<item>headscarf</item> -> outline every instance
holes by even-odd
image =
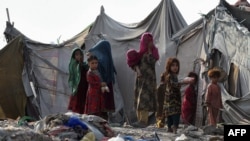
[[[154,44],[154,42],[152,34],[148,32],[146,32],[142,34],[140,41],[139,57],[141,59],[144,54],[147,53],[148,49],[147,45],[151,40],[153,44],[153,45],[151,49],[152,49],[152,56],[157,60],[159,59],[159,55],[158,50]]]
[[[101,75],[103,81],[107,83],[114,82],[115,78],[114,75],[116,72],[113,61],[111,50],[111,46],[109,42],[105,40],[101,40],[95,45],[91,48],[89,50],[90,53],[96,56],[97,56],[99,64],[98,67],[98,69]]]
[[[77,91],[79,82],[80,82],[81,76],[80,63],[75,60],[74,55],[75,57],[75,52],[78,50],[80,50],[82,55],[83,55],[83,53],[81,49],[77,47],[72,50],[71,57],[69,65],[69,77],[68,82],[71,89],[72,95],[75,95]],[[84,63],[82,63],[85,68],[87,68],[87,64],[83,62]]]
[[[134,49],[129,49],[126,54],[126,58],[128,66],[131,67],[132,67],[138,63],[139,63],[140,59],[139,58],[139,53]]]

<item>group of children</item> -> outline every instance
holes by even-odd
[[[165,126],[165,119],[167,119],[168,132],[176,133],[179,125],[180,119],[182,119],[184,124],[189,125],[195,125],[195,118],[197,102],[197,93],[195,85],[197,84],[198,80],[198,75],[194,72],[189,72],[188,76],[182,81],[178,81],[177,75],[179,74],[180,63],[178,59],[174,57],[172,57],[167,60],[165,72],[162,73],[161,78],[161,82],[157,89],[157,95],[158,105],[156,115],[156,124],[159,129]],[[222,107],[222,101],[220,87],[218,84],[218,81],[220,77],[220,70],[215,68],[208,71],[208,76],[211,80],[207,87],[207,90],[205,96],[205,106],[207,107],[208,117],[208,124],[215,126],[219,121],[219,112]],[[185,90],[183,99],[181,98],[181,94],[180,89],[182,84],[189,84]]]
[[[161,74],[161,82],[157,89],[157,99],[158,103],[156,115],[156,124],[158,128],[161,128],[165,126],[165,120],[167,117],[167,122],[168,132],[171,132],[176,133],[179,125],[180,120],[181,116],[182,118],[186,124],[193,124],[193,122],[196,106],[196,95],[195,88],[194,86],[198,79],[196,73],[190,72],[188,76],[184,80],[180,81],[178,80],[178,76],[180,65],[180,63],[178,59],[174,57],[171,57],[167,59],[165,71]],[[183,102],[182,101],[180,87],[185,84],[190,84],[186,89]]]
[[[179,60],[175,57],[171,57],[166,60],[165,71],[161,75],[161,81],[156,90],[156,124],[159,129],[165,126],[165,120],[167,119],[168,132],[176,133],[181,119],[183,120],[184,124],[191,125],[189,124],[195,125],[195,119],[197,100],[197,93],[195,85],[197,84],[198,80],[198,75],[194,72],[190,72],[186,78],[181,81],[178,80],[178,76],[180,68],[180,64]],[[220,76],[220,71],[216,69],[211,69],[208,73],[209,78],[211,79],[211,83],[208,85],[206,94],[205,95],[205,105],[207,106],[208,114],[208,125],[216,125],[218,121],[218,117],[219,111],[222,107],[220,87],[217,83]],[[137,59],[139,53],[142,52],[141,45],[138,53],[136,50],[131,49],[127,51],[127,62],[128,66],[132,68],[137,74],[136,83],[143,79],[145,72],[149,70],[149,68],[154,68],[155,63],[143,70],[143,59]],[[141,93],[141,91],[136,91],[138,86],[136,84],[135,89],[135,107],[137,111],[143,111],[137,107],[141,106],[137,103],[145,100],[146,95],[151,97],[151,102],[147,102],[148,104],[153,103],[154,99],[155,98],[149,95],[154,93],[153,91],[149,93],[147,92]],[[143,120],[141,120],[141,114],[137,114],[138,121],[143,122],[147,124],[147,120],[145,118],[148,118],[147,114],[144,114]],[[184,84],[189,84],[185,91],[183,99],[182,98],[180,89],[182,85],[186,85]],[[145,54],[151,53],[154,51],[150,45],[146,45]],[[143,37],[149,33],[144,33],[141,38],[141,42],[144,41],[145,43],[152,44],[153,39],[150,39],[150,41],[146,42]],[[149,81],[147,87],[154,87],[154,80],[150,82]],[[155,78],[154,77],[155,74],[147,74],[146,78],[147,77]],[[153,47],[155,52],[159,50],[154,46]],[[158,60],[160,55],[154,55],[158,57],[154,60]],[[144,98],[139,99],[138,96],[144,96]],[[149,110],[144,105],[144,109]],[[146,127],[144,126],[138,126],[140,127]]]
[[[172,57],[167,60],[165,72],[162,73],[161,78],[161,82],[157,88],[157,101],[156,122],[157,128],[161,128],[165,126],[165,119],[167,119],[168,132],[176,133],[181,118],[185,125],[195,125],[195,118],[197,102],[197,96],[196,85],[198,81],[198,75],[194,72],[189,72],[188,76],[183,80],[179,81],[177,76],[178,76],[180,65],[179,59]],[[219,112],[222,107],[222,103],[221,94],[220,88],[218,84],[218,80],[220,77],[220,70],[216,69],[212,69],[208,71],[208,76],[211,81],[208,85],[207,90],[205,96],[205,106],[207,106],[208,118],[208,124],[211,125],[216,126],[219,120]],[[183,100],[181,97],[181,90],[180,92],[181,85],[185,84],[189,84],[185,90]]]
[[[104,79],[106,74],[102,75],[100,71],[100,65],[98,57],[95,54],[100,51],[95,52],[99,46],[106,48],[105,46],[110,45],[105,42],[107,41],[103,41],[98,43],[96,47],[91,50],[88,54],[87,63],[84,62],[83,51],[79,48],[73,49],[71,59],[69,65],[69,80],[68,80],[71,90],[72,94],[69,101],[68,110],[81,114],[96,115],[108,120],[108,112],[112,112],[115,110],[113,94],[112,85],[109,85],[109,82],[113,80]],[[106,66],[102,66],[102,70]],[[109,72],[106,69],[105,72]],[[101,57],[100,55],[99,53],[99,57]]]
[[[180,69],[180,61],[175,57],[171,57],[166,60],[165,70],[161,75],[161,83],[157,88],[156,83],[155,69],[154,67],[155,63],[159,58],[158,50],[153,44],[153,36],[148,33],[142,35],[143,45],[141,42],[140,51],[138,52],[131,50],[127,54],[127,63],[137,74],[135,90],[135,105],[139,123],[133,125],[142,127],[141,124],[146,125],[148,121],[148,112],[152,111],[156,111],[156,123],[157,127],[161,128],[165,126],[165,119],[167,119],[168,132],[176,133],[180,122],[180,117],[185,124],[194,124],[196,110],[197,100],[196,101],[197,93],[195,87],[199,78],[196,73],[190,72],[186,78],[179,82],[178,76]],[[105,98],[112,89],[108,84],[109,81],[103,80],[104,76],[100,72],[98,68],[99,61],[97,56],[90,54],[87,59],[87,63],[84,63],[83,58],[83,53],[79,47],[73,50],[69,67],[69,84],[72,90],[72,94],[70,98],[68,109],[81,114],[90,114],[100,116],[107,120],[107,112],[114,109],[114,105],[113,108],[107,108],[107,102]],[[211,125],[216,125],[218,121],[218,117],[219,111],[222,107],[220,86],[217,83],[220,76],[220,71],[216,69],[211,69],[208,73],[209,78],[211,79],[211,83],[208,85],[206,95],[205,102],[208,112],[208,123]],[[183,100],[182,100],[180,88],[185,84],[189,84],[185,91]],[[135,57],[140,57],[140,59],[135,59]],[[155,98],[155,93],[157,94]]]

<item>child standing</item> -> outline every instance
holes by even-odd
[[[89,69],[87,73],[87,80],[89,85],[87,93],[86,103],[85,107],[85,111],[84,113],[86,114],[99,116],[107,120],[106,118],[107,118],[106,116],[104,117],[105,104],[104,95],[102,91],[104,89],[101,87],[106,87],[106,83],[102,82],[101,76],[98,70],[98,60],[96,56],[92,55],[90,55],[88,59],[87,59],[89,67]]]
[[[178,81],[178,77],[180,66],[179,60],[178,59],[174,57],[170,57],[167,61],[166,68],[165,72],[161,75],[161,79],[166,85],[165,95],[163,107],[164,113],[167,118],[167,120],[168,132],[172,132],[176,134],[177,133],[177,129],[179,125],[180,118],[181,112],[181,94],[180,89],[182,84],[192,83],[193,79],[185,79],[181,82]]]
[[[194,81],[190,83],[188,87],[185,90],[184,96],[182,104],[182,111],[181,116],[184,123],[184,124],[189,125],[194,125],[195,119],[196,110],[197,98],[197,93],[195,87],[196,84],[198,80],[198,75],[194,72],[189,72],[188,77],[194,78]]]
[[[134,106],[136,110],[137,122],[131,123],[135,127],[143,128],[147,126],[148,126],[149,122],[148,116],[150,111],[151,112],[155,112],[156,110],[156,98],[155,94],[157,85],[156,80],[156,76],[155,65],[159,58],[159,54],[158,49],[155,45],[154,43],[154,39],[152,34],[148,32],[146,32],[141,35],[140,46],[139,51],[137,52],[132,50],[132,51],[127,52],[127,62],[129,66],[133,68],[137,73],[136,80],[135,79],[134,100]],[[133,56],[133,51],[136,56]],[[134,57],[136,58],[131,58]]]
[[[179,125],[180,116],[181,112],[181,100],[180,83],[179,85],[177,76],[179,72],[179,68],[180,64],[178,59],[176,58],[170,58],[167,60],[166,69],[161,79],[166,83],[166,89],[165,93],[164,106],[165,116],[168,118],[167,123],[168,128],[168,132],[172,132],[177,133],[177,129]]]
[[[216,126],[218,121],[219,121],[219,111],[222,107],[222,103],[221,92],[220,86],[218,85],[218,81],[220,77],[220,71],[217,69],[212,69],[208,71],[208,76],[210,79],[211,80],[209,84],[208,85],[205,97],[205,103],[207,107],[208,113],[208,124],[211,125]]]
[[[87,63],[83,62],[83,53],[81,49],[79,48],[74,48],[72,51],[71,59],[69,65],[69,78],[68,82],[71,88],[71,91],[72,93],[70,97],[68,108],[68,110],[81,114],[85,113],[84,112],[84,109],[86,97],[86,95],[88,87],[88,83],[86,78],[86,74],[88,70],[88,66]]]
[[[107,91],[103,94],[105,102],[105,108],[106,112],[104,113],[106,117],[105,119],[109,118],[109,119],[113,118],[111,117],[113,112],[114,113],[116,109],[115,105],[114,94],[115,96],[114,89],[114,84],[118,82],[115,82],[116,72],[112,56],[111,45],[108,40],[101,40],[98,42],[92,47],[88,50],[88,54],[91,54],[96,56],[98,60],[98,70],[100,74],[103,83],[104,81],[106,86],[106,88],[110,90]]]

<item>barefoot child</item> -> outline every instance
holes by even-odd
[[[221,92],[220,86],[218,85],[218,81],[221,75],[219,70],[217,69],[212,69],[208,71],[208,76],[210,79],[210,83],[208,85],[205,97],[205,103],[207,107],[208,113],[208,124],[211,125],[216,126],[219,120],[219,111],[222,107],[222,103]]]

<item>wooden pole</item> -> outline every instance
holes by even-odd
[[[8,21],[10,23],[9,11],[7,7],[6,9]]]

